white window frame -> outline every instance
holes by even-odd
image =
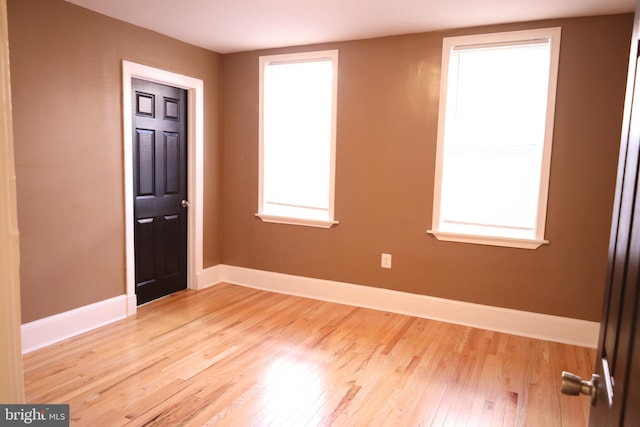
[[[338,50],[317,51],[263,56],[259,56],[259,195],[257,216],[266,222],[327,228],[339,223],[334,216],[335,198],[335,173],[337,102],[338,65]],[[264,119],[265,113],[264,109],[265,75],[266,68],[269,64],[321,61],[331,61],[333,68],[331,119],[329,169],[329,195],[327,217],[321,219],[305,217],[301,215],[295,215],[294,210],[291,211],[292,215],[275,215],[265,210],[264,187]]]
[[[443,38],[442,64],[435,172],[432,229],[427,232],[433,234],[438,240],[529,249],[535,249],[550,242],[544,239],[547,205],[555,111],[556,90],[559,60],[561,27],[549,28],[488,34]],[[447,103],[447,93],[450,56],[453,48],[459,48],[463,46],[474,47],[480,45],[512,44],[541,39],[548,39],[550,44],[550,68],[545,131],[537,215],[537,219],[533,236],[524,238],[507,237],[503,235],[488,235],[484,232],[476,234],[472,232],[447,229],[443,230],[441,224],[441,208],[443,161],[445,145],[445,134]]]

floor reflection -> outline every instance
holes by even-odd
[[[290,357],[282,357],[275,360],[268,368],[264,378],[264,385],[262,399],[264,405],[260,425],[297,426],[311,426],[320,425],[322,410],[324,403],[324,385],[322,377],[322,370],[317,366],[306,362],[302,362]]]

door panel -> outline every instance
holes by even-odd
[[[154,261],[155,257],[154,252],[153,238],[154,234],[154,218],[146,218],[136,220],[135,230],[135,234],[137,238],[136,245],[138,255],[136,258],[136,283],[147,283],[153,281],[156,275],[154,271]]]
[[[175,133],[166,132],[164,133],[165,143],[166,160],[165,169],[165,173],[166,183],[165,194],[176,194],[180,192],[180,184],[181,180],[180,174],[181,170],[180,147],[180,140],[179,135]]]
[[[187,177],[186,91],[176,88],[132,78],[133,99],[133,112],[134,220],[134,236],[136,272],[136,292],[138,305],[185,288],[187,284],[187,213],[181,202],[187,199]]]
[[[175,275],[180,273],[180,257],[173,248],[177,244],[179,244],[181,231],[182,230],[180,218],[178,215],[169,215],[164,217],[164,242],[163,247],[165,251],[164,254],[163,272],[165,276]]]
[[[145,196],[153,196],[155,185],[155,143],[154,139],[155,135],[152,130],[136,129],[136,134],[134,140],[134,146],[137,151],[137,178],[137,190],[135,193],[136,197]]]

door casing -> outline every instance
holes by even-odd
[[[197,290],[197,279],[203,268],[203,147],[204,131],[203,120],[204,116],[203,105],[203,80],[123,60],[122,64],[123,104],[123,133],[125,224],[127,315],[134,315],[137,310],[135,287],[135,273],[133,183],[131,85],[131,78],[138,78],[187,90],[187,102],[189,113],[187,125],[187,178],[188,182],[187,195],[191,205],[188,211],[187,222],[187,288]]]

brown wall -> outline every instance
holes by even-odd
[[[60,0],[9,0],[8,4],[18,202],[21,255],[22,322],[27,322],[125,293],[124,216],[121,87],[121,61],[125,59],[203,79],[205,91],[205,140],[204,267],[221,263],[220,216],[220,198],[221,150],[219,140],[219,55],[95,13]]]
[[[19,223],[21,238],[21,283],[23,323],[118,295],[125,291],[123,169],[121,109],[121,60],[125,59],[197,77],[205,82],[205,158],[204,267],[220,263],[334,280],[478,303],[599,321],[632,16],[626,15],[510,25],[329,44],[310,48],[340,50],[336,215],[341,224],[329,230],[263,223],[255,217],[257,198],[258,51],[222,56],[86,10],[60,0],[8,0]],[[431,221],[442,36],[549,26],[563,26],[561,56],[546,236],[552,243],[535,251],[441,242],[426,233]],[[393,253],[393,270],[382,270],[379,265],[381,252]],[[309,46],[267,51],[271,53],[309,49]]]
[[[613,16],[551,21],[423,34],[227,55],[222,58],[224,154],[223,181],[223,260],[225,264],[354,283],[495,306],[597,321],[600,315],[622,114],[632,15]],[[532,28],[544,26],[562,26],[562,40],[546,237],[551,243],[534,251],[438,241],[426,232],[431,226],[442,36]],[[328,48],[339,48],[339,68],[336,197],[336,218],[341,223],[330,230],[265,223],[256,218],[258,194],[258,55]],[[393,254],[393,269],[380,269],[380,255],[383,251]]]

